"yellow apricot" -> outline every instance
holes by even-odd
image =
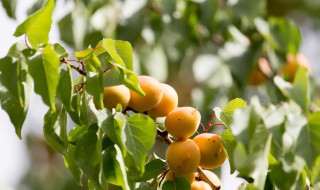
[[[203,181],[194,181],[191,185],[191,189],[189,190],[212,190],[211,186],[207,183]]]
[[[220,140],[219,135],[215,134],[207,133],[203,133],[198,135],[192,140],[198,145],[201,155],[201,157],[200,166],[206,169],[212,169],[220,167],[224,162],[227,156],[225,152],[222,144]]]
[[[169,134],[171,134],[174,138],[178,140],[182,139],[183,140],[187,139],[194,134],[200,124],[201,116],[198,110],[194,108],[190,107],[179,107],[171,112],[166,116],[165,123],[166,130],[167,130]]]
[[[104,87],[104,95],[103,99],[104,107],[110,110],[113,108],[115,108],[117,104],[121,104],[123,110],[125,110],[129,103],[130,99],[130,91],[126,86],[122,85],[118,85],[116,86]]]
[[[257,86],[263,84],[267,81],[268,77],[271,76],[272,72],[268,60],[262,57],[258,59],[258,66],[251,71],[248,78],[248,84],[250,85]]]
[[[177,175],[173,172],[170,170],[169,170],[165,177],[165,179],[171,181],[175,181],[175,180],[176,177],[180,177],[186,179],[190,184],[194,181],[195,177],[195,173],[193,172],[189,174],[185,175]]]
[[[297,71],[300,67],[303,67],[307,69],[308,73],[310,73],[310,65],[306,57],[301,53],[297,53],[297,55],[294,55],[290,53],[288,54],[287,55],[287,59],[286,63],[280,70],[280,75],[282,75],[286,81],[293,82]]]
[[[178,102],[178,97],[177,93],[174,88],[167,84],[161,83],[160,84],[163,90],[163,95],[161,100],[157,106],[152,109],[148,111],[148,115],[149,115],[154,118],[159,117],[164,117],[172,111],[177,108]]]
[[[216,174],[209,170],[202,170],[203,172],[211,182],[214,186],[218,187],[221,186],[221,182],[219,178]]]
[[[166,152],[166,159],[169,169],[174,172],[177,176],[182,176],[187,175],[194,172],[199,165],[200,161],[200,153],[199,149],[197,145],[194,141],[188,139],[184,141],[176,141],[169,145]]]
[[[163,90],[159,82],[155,79],[149,76],[138,76],[139,84],[139,85],[144,92],[145,92],[145,96],[143,96],[131,90],[130,91],[131,99],[130,97],[129,107],[139,112],[144,112],[149,110],[155,107],[160,101],[163,95]]]

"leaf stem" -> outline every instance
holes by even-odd
[[[110,70],[114,68],[116,66],[112,65],[110,66],[103,71],[103,73],[105,73]]]

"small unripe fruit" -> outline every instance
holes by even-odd
[[[198,110],[194,108],[190,107],[179,107],[168,114],[165,120],[165,125],[166,129],[174,138],[178,140],[182,139],[183,140],[187,139],[194,134],[200,124],[201,116]]]
[[[197,145],[193,140],[188,139],[185,141],[176,141],[169,145],[166,152],[166,159],[170,170],[171,170],[178,176],[182,176],[187,175],[194,172],[199,165],[200,161],[200,153],[199,149]]]
[[[178,97],[177,93],[174,88],[167,84],[161,83],[160,84],[163,90],[163,95],[161,100],[157,106],[152,109],[148,111],[148,115],[149,115],[154,118],[159,117],[164,117],[170,113],[172,111],[177,108],[178,102]]]
[[[189,190],[212,190],[211,186],[207,183],[203,181],[194,181],[191,185],[191,189]]]
[[[198,135],[192,140],[198,145],[201,155],[201,157],[200,166],[206,169],[212,169],[220,167],[224,162],[227,156],[225,152],[222,144],[220,140],[219,135],[215,134],[207,133],[203,133]]]
[[[177,175],[170,170],[169,170],[165,177],[165,179],[171,181],[175,181],[176,176],[177,177],[180,177],[186,179],[190,184],[194,181],[195,177],[195,173],[193,172],[189,174],[185,175]]]
[[[130,99],[130,91],[126,86],[122,85],[118,85],[116,86],[104,87],[104,95],[103,99],[104,107],[110,110],[113,108],[114,108],[118,105],[116,104],[121,104],[123,110],[125,110],[129,103]]]
[[[211,171],[207,170],[202,170],[203,172],[211,182],[214,186],[218,187],[221,186],[221,182],[219,178],[216,174]]]
[[[144,112],[149,110],[155,107],[160,101],[163,95],[163,90],[159,82],[155,79],[151,77],[147,76],[138,76],[139,84],[139,85],[144,92],[145,92],[145,96],[143,96],[131,90],[130,91],[131,98],[130,99],[129,106],[135,110],[139,112]]]

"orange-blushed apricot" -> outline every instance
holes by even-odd
[[[193,181],[193,184],[192,182],[190,190],[212,190],[211,186],[207,183],[203,181]]]
[[[310,66],[309,62],[305,56],[301,53],[297,53],[296,55],[289,53],[288,52],[286,59],[286,64],[281,68],[279,73],[281,74],[286,81],[293,82],[297,71],[300,67],[303,67],[307,69],[308,73],[310,73]]]
[[[152,109],[148,111],[148,115],[149,115],[154,118],[159,117],[164,117],[170,113],[172,111],[177,108],[178,104],[178,97],[177,93],[174,88],[167,84],[161,83],[160,84],[163,90],[163,95],[161,100],[157,106],[156,106]]]
[[[200,123],[201,117],[200,113],[197,109],[190,107],[180,107],[170,112],[166,117],[165,122],[165,126],[168,133],[178,140],[182,139],[183,140],[187,139],[194,134],[198,127]]]
[[[200,167],[207,169],[212,169],[220,167],[224,162],[225,161],[227,156],[223,147],[222,143],[221,143],[219,135],[210,133],[203,133],[198,135],[192,140],[198,145],[201,155]]]
[[[194,172],[199,165],[200,161],[200,152],[198,147],[196,143],[190,139],[188,139],[184,141],[176,141],[170,144],[166,151],[166,159],[169,169],[173,172],[178,176],[182,176],[187,175]]]
[[[126,86],[122,85],[115,85],[117,86],[104,87],[104,95],[103,99],[104,107],[110,110],[113,108],[114,108],[118,105],[116,104],[121,104],[123,111],[128,106],[130,99],[130,91]]]
[[[139,85],[144,92],[145,92],[145,96],[143,96],[131,90],[130,91],[131,99],[130,97],[129,107],[139,112],[144,112],[150,110],[156,106],[160,101],[163,95],[163,90],[160,84],[155,78],[148,76],[147,76],[141,75],[143,76],[138,76],[139,84]]]

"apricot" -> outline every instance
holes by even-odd
[[[194,108],[190,107],[179,107],[171,112],[166,116],[165,123],[166,130],[176,139],[179,140],[183,140],[187,139],[194,134],[200,124],[201,116],[198,110]]]
[[[219,178],[216,174],[209,170],[202,170],[203,172],[214,186],[218,187],[221,186],[221,182]]]
[[[207,133],[203,133],[198,135],[192,140],[198,145],[201,155],[201,157],[200,166],[206,169],[212,169],[220,167],[224,162],[227,156],[224,149],[219,137],[219,135],[215,134]]]
[[[171,181],[175,181],[176,176],[177,177],[180,177],[186,179],[190,184],[194,181],[195,177],[195,173],[193,172],[189,174],[183,175],[177,175],[173,172],[170,170],[169,170],[165,177],[165,179]]]
[[[163,95],[161,100],[157,106],[152,109],[148,111],[148,115],[149,115],[154,118],[159,117],[164,117],[170,113],[172,111],[177,108],[178,102],[178,97],[177,93],[174,88],[167,84],[161,83],[160,84],[163,90]]]
[[[159,82],[155,79],[149,76],[138,76],[139,84],[139,85],[144,92],[145,92],[145,96],[143,96],[131,90],[130,91],[131,99],[130,97],[129,107],[130,107],[139,112],[144,112],[150,110],[156,106],[160,101],[163,95],[163,90]]]
[[[190,190],[212,190],[211,186],[207,183],[203,181],[193,181],[191,185],[191,186]]]
[[[261,57],[263,58],[259,58],[258,62],[258,66],[251,71],[248,78],[248,84],[252,85],[253,86],[257,86],[263,84],[267,81],[268,77],[270,77],[272,73],[269,62],[265,58]]]
[[[286,81],[293,82],[297,71],[300,67],[303,67],[307,69],[308,73],[310,73],[310,65],[306,57],[301,53],[297,53],[297,55],[294,55],[290,53],[288,55],[287,53],[286,64],[280,69],[280,73]]]
[[[104,107],[110,110],[113,108],[114,108],[118,105],[116,104],[121,104],[123,111],[128,106],[130,99],[130,91],[126,86],[122,85],[118,85],[116,86],[104,87],[104,94],[103,101]]]
[[[166,159],[169,169],[174,172],[177,176],[184,176],[194,172],[199,165],[200,161],[200,153],[199,148],[195,142],[190,139],[188,139],[184,141],[176,141],[169,145],[169,146],[166,151]]]

